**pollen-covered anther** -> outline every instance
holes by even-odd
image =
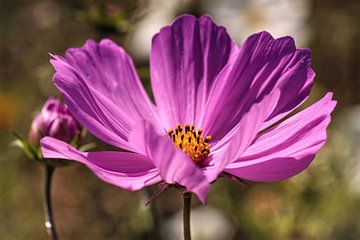
[[[206,136],[205,139],[202,135],[203,131],[200,127],[196,132],[194,125],[186,124],[184,127],[180,124],[178,124],[175,129],[169,129],[167,133],[174,143],[176,147],[180,149],[184,152],[188,154],[193,161],[198,164],[208,156],[210,152],[209,147],[209,143],[211,140],[211,136]]]

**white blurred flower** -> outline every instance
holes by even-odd
[[[310,14],[310,4],[308,0],[225,0],[202,0],[204,11],[209,13],[220,24],[225,26],[234,40],[240,43],[249,35],[253,33],[265,30],[270,32],[273,36],[277,37],[286,35],[290,35],[296,39],[297,46],[305,46],[308,39],[309,33],[309,28],[306,23]]]
[[[193,240],[211,240],[228,239],[232,239],[235,233],[235,229],[233,223],[222,214],[222,212],[210,206],[204,206],[200,207],[191,209],[191,234]],[[178,227],[182,225],[182,211],[180,211],[171,218],[166,221],[163,225],[161,229],[161,233],[164,239],[180,240],[183,239],[182,234],[182,229]]]
[[[351,190],[355,193],[360,194],[360,147],[359,149],[360,143],[360,105],[357,105],[350,108],[345,111],[344,116],[341,122],[343,122],[341,132],[345,137],[344,141],[347,141],[347,145],[350,145],[351,151],[351,157],[350,161],[347,161],[348,168],[347,170],[350,174],[351,181],[350,186]]]
[[[130,50],[133,57],[139,59],[147,59],[149,55],[151,46],[151,41],[153,36],[158,32],[159,32],[160,28],[172,22],[177,10],[185,5],[189,3],[189,0],[174,0],[170,1],[166,0],[149,0],[147,8],[143,11],[145,11],[145,16],[136,24],[134,32],[131,35],[131,39],[129,43]]]
[[[266,30],[276,37],[287,35],[291,35],[296,41],[297,46],[306,46],[310,31],[307,22],[310,16],[310,5],[309,0],[202,0],[200,6],[203,13],[208,14],[214,18],[217,23],[226,27],[232,38],[239,44],[243,42],[247,36],[260,31]],[[150,51],[152,37],[159,31],[161,27],[172,22],[180,9],[185,9],[191,2],[191,0],[150,0],[145,10],[145,16],[136,24],[134,32],[130,35],[129,47],[132,55],[137,59],[147,59]]]

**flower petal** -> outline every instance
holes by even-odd
[[[130,142],[136,141],[132,144],[139,147],[138,151],[143,152],[151,159],[158,170],[160,175],[164,180],[166,182],[170,184],[178,184],[184,186],[186,190],[194,193],[197,195],[201,202],[205,203],[209,190],[210,184],[206,177],[203,173],[190,158],[190,157],[181,151],[177,150],[173,142],[169,139],[167,135],[160,135],[152,125],[145,121],[142,121],[136,125],[130,136]]]
[[[73,114],[79,121],[83,125],[96,136],[106,142],[119,147],[132,150],[127,142],[127,136],[135,120],[144,118],[156,123],[157,116],[153,106],[146,94],[137,75],[131,59],[124,50],[109,40],[103,40],[98,44],[90,39],[82,48],[75,48],[67,50],[65,58],[54,56],[51,62],[57,71],[54,77],[54,83],[62,93],[66,103]]]
[[[236,126],[244,114],[250,109],[252,104],[258,102],[271,92],[277,89],[281,91],[280,100],[278,106],[273,111],[269,118],[262,128],[263,129],[281,118],[302,103],[308,95],[313,81],[314,74],[310,67],[310,52],[306,49],[296,49],[293,39],[290,37],[286,37],[275,39],[267,32],[262,32],[251,36],[247,39],[228,64],[220,74],[211,92],[207,103],[203,126],[205,134],[212,136],[215,142],[223,137]]]
[[[229,163],[240,157],[255,139],[261,129],[264,121],[276,106],[280,97],[280,91],[275,91],[266,96],[258,103],[253,104],[250,110],[244,114],[240,121],[235,128],[220,141],[212,146],[212,157],[209,162],[207,167],[203,168],[204,171],[207,177],[210,181],[214,181]]]
[[[46,137],[41,140],[42,151],[44,158],[56,158],[72,160],[76,161],[85,165],[101,179],[104,181],[127,190],[134,191],[161,181],[161,179],[156,169],[150,160],[145,156],[133,153],[125,152],[80,152],[68,144],[64,142],[51,137]]]
[[[189,123],[197,126],[203,114],[205,104],[216,77],[229,60],[234,45],[225,29],[214,24],[212,20],[209,16],[203,16],[198,19],[190,15],[183,15],[175,20],[172,25],[163,28],[153,39],[150,59],[150,63],[152,86],[157,106],[161,109],[160,115],[162,120],[165,124],[167,129],[175,127],[178,123],[183,124]]]
[[[325,97],[313,105],[274,127],[258,137],[254,143],[247,149],[241,157],[226,167],[225,171],[238,177],[249,180],[266,182],[286,179],[297,174],[306,168],[311,162],[314,159],[315,155],[324,144],[326,140],[326,129],[330,121],[330,115],[336,104],[332,99],[332,94],[328,93]]]

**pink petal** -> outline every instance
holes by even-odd
[[[274,39],[269,33],[263,32],[251,36],[248,38],[220,74],[210,94],[203,123],[204,133],[212,136],[215,141],[221,139],[236,126],[244,114],[250,109],[252,104],[258,102],[270,93],[276,90],[281,90],[280,99],[277,106],[264,124],[263,128],[278,120],[295,108],[307,98],[313,81],[314,74],[310,67],[310,52],[306,49],[296,49],[293,39],[289,37]]]
[[[157,117],[154,112],[154,108],[146,94],[137,75],[131,59],[124,50],[109,40],[103,40],[98,44],[90,39],[82,48],[75,48],[67,50],[65,58],[55,56],[51,61],[56,71],[54,78],[54,83],[63,94],[65,101],[73,115],[79,120],[79,122],[95,135],[107,143],[123,148],[132,150],[127,142],[127,136],[135,120],[144,118],[156,122]]]
[[[158,170],[160,175],[164,181],[170,184],[178,184],[186,187],[186,190],[195,193],[202,202],[205,203],[210,185],[206,177],[203,173],[190,158],[188,155],[181,151],[177,150],[174,144],[166,134],[162,135],[158,133],[154,127],[146,121],[142,121],[137,124],[130,136],[130,141],[134,146],[138,146],[138,151],[143,152],[151,159]]]
[[[226,167],[225,171],[240,178],[256,181],[261,181],[266,182],[286,179],[297,174],[306,168],[311,162],[314,159],[315,155],[324,144],[326,140],[326,129],[330,121],[330,115],[337,102],[332,100],[332,94],[328,93],[324,98],[306,109],[284,121],[258,137],[252,145],[245,151],[241,157]]]
[[[264,121],[276,106],[280,97],[280,91],[274,91],[274,92],[264,97],[261,102],[253,104],[250,110],[244,114],[240,121],[235,128],[220,141],[211,147],[212,153],[212,157],[208,164],[210,166],[203,169],[206,175],[210,181],[214,181],[227,165],[234,160],[240,157],[255,139],[261,129]]]
[[[203,114],[205,104],[208,98],[209,93],[217,76],[228,61],[234,45],[225,29],[214,24],[212,20],[209,16],[203,16],[198,19],[190,15],[183,15],[175,20],[172,25],[162,28],[160,33],[156,34],[153,39],[150,59],[150,63],[152,86],[157,106],[159,107],[161,118],[165,124],[167,129],[176,127],[177,123],[184,124],[188,123],[194,124],[198,127],[199,120]]]
[[[85,165],[101,179],[104,181],[127,190],[134,191],[161,181],[160,177],[157,170],[152,163],[147,157],[138,154],[126,152],[80,152],[68,144],[64,142],[51,137],[46,137],[41,140],[42,151],[44,158],[58,158],[76,161]]]

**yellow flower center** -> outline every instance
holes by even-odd
[[[203,131],[200,127],[196,132],[195,126],[190,126],[190,124],[186,124],[184,128],[179,123],[174,131],[174,129],[169,129],[167,133],[174,143],[176,147],[180,149],[184,152],[188,154],[193,161],[198,164],[208,156],[210,152],[209,147],[209,143],[211,139],[211,136],[206,136],[204,139],[201,135]]]

